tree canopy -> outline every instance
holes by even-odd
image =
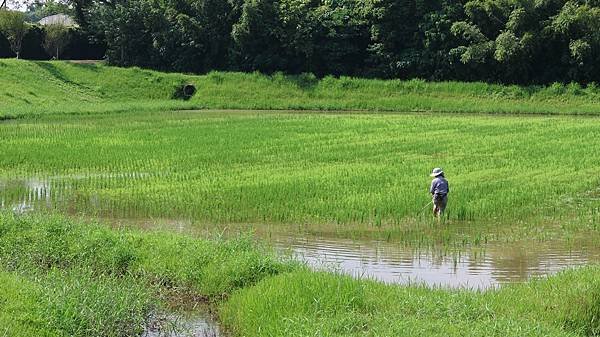
[[[39,12],[63,9],[73,12],[83,30],[107,46],[106,56],[111,64],[127,66],[133,65],[163,70],[203,73],[213,70],[221,70],[299,73],[310,72],[318,76],[343,75],[388,78],[420,78],[432,80],[461,80],[529,84],[576,81],[581,83],[600,82],[600,1],[594,0],[174,0],[47,0],[51,6],[46,10],[30,5]]]

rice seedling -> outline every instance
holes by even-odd
[[[559,237],[575,243],[580,235],[597,238],[599,216],[596,169],[600,159],[593,155],[600,144],[594,117],[554,116],[504,116],[480,114],[599,114],[597,88],[590,86],[573,95],[559,85],[525,88],[474,83],[428,83],[421,81],[386,81],[344,78],[226,73],[195,76],[60,62],[28,62],[8,60],[0,62],[0,132],[0,208],[9,211],[0,215],[0,336],[138,336],[164,294],[179,288],[219,307],[220,317],[236,336],[400,336],[404,335],[598,336],[598,267],[591,267],[539,281],[483,292],[432,289],[416,285],[401,287],[309,270],[297,263],[283,260],[248,238],[206,240],[169,233],[110,229],[50,216],[16,216],[12,213],[55,213],[123,219],[156,218],[186,219],[198,226],[214,227],[243,224],[350,237],[376,236],[410,245],[417,250],[427,246],[449,256],[462,247],[524,239],[550,240]],[[421,211],[428,201],[429,171],[442,165],[451,183],[450,205],[443,223],[434,223]],[[183,111],[208,108],[238,109],[361,110],[339,113],[210,110]],[[181,83],[195,83],[199,92],[188,101],[172,99]],[[401,115],[385,112],[428,112]],[[430,112],[460,112],[465,114],[434,114]]]

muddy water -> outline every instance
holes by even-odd
[[[174,312],[158,313],[151,317],[150,321],[141,337],[213,337],[224,336],[219,326],[218,322],[213,319],[204,309],[185,312]]]
[[[597,241],[578,240],[569,242],[557,241],[504,243],[489,243],[479,246],[462,246],[458,249],[438,248],[418,248],[391,242],[361,239],[351,240],[333,237],[313,236],[297,232],[275,234],[256,231],[264,235],[263,239],[269,241],[282,253],[290,254],[315,268],[335,270],[356,276],[372,278],[389,283],[422,283],[433,286],[454,287],[487,288],[511,282],[521,282],[534,277],[549,275],[563,269],[593,263],[600,263],[600,246]],[[136,224],[141,227],[160,227],[178,231],[190,230],[196,227],[192,221],[162,220],[140,218],[134,211],[120,208],[109,200],[103,200],[96,195],[81,192],[81,187],[93,180],[95,185],[104,181],[145,179],[145,175],[141,173],[124,173],[120,174],[85,176],[56,176],[41,179],[37,178],[0,180],[0,208],[19,213],[50,210],[68,214],[85,214],[110,221],[123,218],[133,219],[119,222]]]
[[[291,237],[274,237],[275,245],[281,251],[288,251],[295,257],[318,269],[336,270],[360,277],[367,277],[388,283],[411,284],[422,284],[455,288],[460,287],[484,289],[507,283],[518,282],[555,273],[566,268],[581,266],[591,263],[600,263],[600,247],[580,240],[576,244],[557,241],[529,243],[510,243],[504,244],[490,243],[475,247],[466,246],[459,249],[449,250],[439,249],[415,250],[405,246],[383,241],[363,240],[351,240],[331,238],[289,236]]]

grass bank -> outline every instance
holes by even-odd
[[[168,233],[115,230],[56,217],[16,216],[2,212],[0,219],[0,318],[3,336],[138,336],[157,305],[158,293],[172,289],[184,289],[196,298],[204,298],[218,307],[219,317],[235,336],[514,336],[597,336],[600,331],[600,268],[594,267],[565,272],[550,278],[483,292],[435,289],[418,286],[395,286],[329,273],[311,271],[292,262],[282,262],[247,239],[229,241],[200,239]]]
[[[568,114],[600,114],[600,89],[593,85],[583,88],[576,84],[567,85],[555,84],[547,87],[535,86],[530,87],[508,86],[479,83],[448,82],[432,83],[419,80],[375,80],[343,77],[318,79],[311,75],[288,76],[280,74],[271,75],[215,72],[200,76],[180,74],[169,74],[135,68],[118,68],[95,64],[81,64],[65,62],[39,62],[19,60],[0,60],[0,118],[11,118],[52,113],[82,114],[103,112],[172,110],[177,109],[277,109],[308,110],[352,110],[402,112],[418,111],[481,113]],[[181,83],[194,83],[199,90],[192,99],[185,101],[173,99],[174,94]]]
[[[482,292],[435,289],[416,286],[394,286],[327,273],[310,272],[305,270],[282,274],[262,281],[254,287],[239,290],[223,305],[221,313],[224,322],[234,331],[236,336],[469,336],[598,336],[600,332],[600,270],[597,266],[574,271],[564,272],[548,279],[506,286],[500,289]]]
[[[59,217],[18,217],[0,212],[0,281],[0,322],[9,322],[2,325],[3,336],[135,336],[140,335],[151,314],[160,308],[159,300],[164,294],[177,289],[186,290],[209,302],[221,301],[235,289],[249,286],[266,277],[296,268],[294,264],[282,262],[248,238],[233,240],[204,240],[167,233],[112,230],[98,225],[70,221]]]
[[[158,307],[151,291],[138,279],[125,276],[117,278],[97,273],[82,267],[81,269],[62,270],[53,268],[44,273],[29,274],[25,275],[17,272],[10,272],[0,269],[0,320],[2,336],[28,337],[47,336],[105,336],[109,337],[140,336],[144,330],[149,312]]]

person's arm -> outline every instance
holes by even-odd
[[[431,184],[430,189],[430,194],[434,194],[435,189],[436,185],[435,182],[436,184],[436,179],[434,179]]]

